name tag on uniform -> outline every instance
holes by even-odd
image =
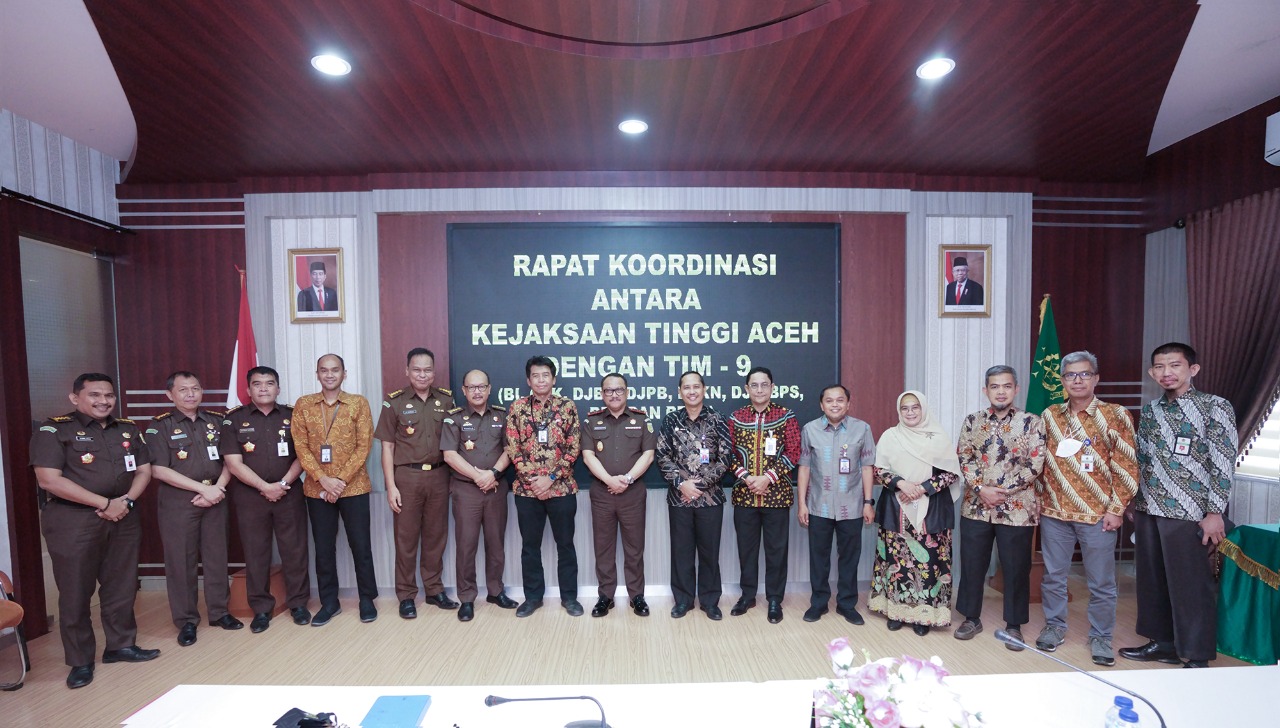
[[[709,464],[710,460],[710,454],[709,449],[704,447],[699,450],[700,464]]]
[[[1186,455],[1190,453],[1191,445],[1191,438],[1188,436],[1180,436],[1176,438],[1174,449],[1175,454]]]
[[[839,460],[839,474],[849,474],[852,472],[851,467],[851,460],[846,457],[841,457]]]
[[[283,457],[289,456],[289,445],[286,441],[281,441],[277,443],[277,452],[278,456]]]
[[[777,453],[777,439],[773,436],[769,436],[764,440],[765,448],[765,456],[775,456]]]
[[[208,445],[207,450],[208,456],[211,461],[215,461],[219,460],[219,454],[218,447],[214,445]]]
[[[1095,455],[1091,454],[1086,454],[1081,457],[1081,462],[1082,470],[1087,473],[1090,472],[1094,472],[1095,464]]]
[[[136,457],[130,454],[124,455],[125,468],[127,472],[134,472],[137,470]]]
[[[539,444],[547,444],[549,440],[548,433],[548,429],[544,427],[537,430],[537,440]]]
[[[326,444],[321,447],[320,456],[320,462],[327,464],[332,462],[332,447]]]

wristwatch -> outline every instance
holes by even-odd
[[[493,474],[494,475],[496,479],[497,478],[501,477],[501,471],[500,471],[496,468],[491,468],[489,469]]]
[[[128,510],[131,511],[135,508],[135,501],[127,496],[121,496]]]
[[[874,497],[869,499],[864,499],[864,505],[869,505],[873,506],[875,505],[875,501]]]
[[[547,477],[548,477],[550,481],[554,483],[557,479],[557,475],[553,473],[549,473]]]

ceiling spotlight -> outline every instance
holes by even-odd
[[[621,122],[618,126],[619,130],[628,134],[641,134],[648,130],[648,124],[642,120],[636,119],[629,119]]]
[[[314,56],[311,60],[311,65],[317,70],[328,75],[341,76],[349,74],[352,69],[351,63],[340,57],[332,54],[322,54]]]
[[[949,58],[934,58],[920,65],[916,70],[916,74],[919,78],[927,80],[932,80],[940,78],[950,73],[955,67],[955,61]]]

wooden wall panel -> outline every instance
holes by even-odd
[[[437,382],[451,382],[448,362],[447,224],[457,222],[585,222],[589,221],[674,222],[719,222],[731,219],[746,222],[840,222],[842,281],[858,281],[841,300],[841,381],[852,391],[851,413],[869,422],[877,433],[896,422],[891,398],[902,390],[905,321],[902,294],[905,271],[905,216],[900,214],[841,214],[587,213],[579,212],[548,214],[524,213],[496,214],[411,214],[378,216],[379,273],[383,390],[393,390],[404,386],[404,355],[412,346],[424,345],[437,354]]]

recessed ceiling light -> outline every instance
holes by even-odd
[[[640,134],[644,132],[648,129],[648,124],[642,120],[634,119],[629,119],[621,122],[618,126],[619,130],[628,134]]]
[[[337,76],[347,75],[352,69],[351,63],[340,57],[332,54],[322,54],[314,56],[311,60],[311,65],[317,70],[325,74]]]
[[[949,58],[934,58],[920,65],[916,70],[916,74],[919,78],[927,80],[932,80],[940,78],[950,73],[955,67],[955,61]]]

